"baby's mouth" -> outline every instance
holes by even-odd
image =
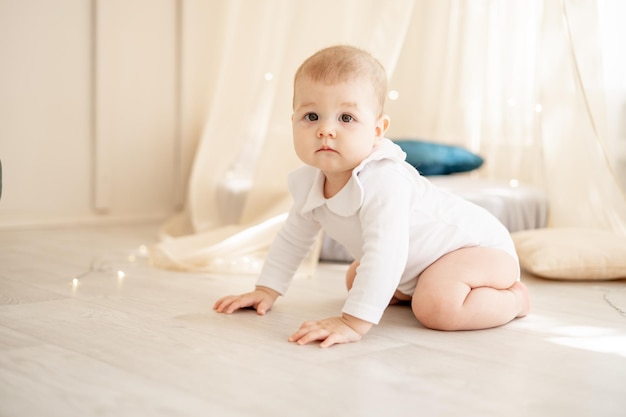
[[[323,147],[319,148],[317,152],[334,152],[336,153],[337,151],[328,146],[321,146]]]

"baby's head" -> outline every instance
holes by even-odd
[[[387,91],[387,77],[384,67],[370,53],[352,46],[338,45],[322,49],[304,61],[295,74],[294,83],[294,102],[297,91],[298,80],[306,77],[312,81],[329,85],[360,79],[371,84],[379,102],[378,115],[382,115]]]
[[[293,112],[292,116],[293,138],[296,154],[306,164],[320,169],[325,175],[327,179],[332,177],[334,186],[340,185],[349,179],[353,169],[369,156],[382,140],[389,125],[389,117],[383,114],[383,110],[387,87],[386,73],[381,64],[367,52],[348,46],[334,46],[319,51],[304,62],[296,73],[294,83]],[[327,199],[332,194],[325,189]]]

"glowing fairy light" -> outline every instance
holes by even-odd
[[[143,259],[147,259],[149,255],[149,250],[148,246],[142,244],[142,245],[138,246],[136,250],[128,254],[127,258],[128,262],[134,263],[139,261]]]
[[[72,285],[71,290],[72,296],[74,296],[76,295],[79,283],[79,279],[80,278],[76,277],[72,279]]]

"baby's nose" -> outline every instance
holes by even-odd
[[[334,126],[330,123],[321,123],[319,127],[317,134],[319,139],[320,138],[326,137],[335,138],[336,133]]]

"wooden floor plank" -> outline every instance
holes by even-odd
[[[253,416],[383,416],[392,414],[454,416],[623,416],[626,403],[626,318],[620,309],[626,297],[626,281],[573,283],[550,281],[524,276],[532,294],[533,310],[529,316],[495,329],[469,332],[439,332],[426,329],[414,318],[409,307],[390,306],[381,322],[361,342],[324,349],[287,343],[287,338],[303,321],[335,315],[340,311],[345,295],[343,278],[347,265],[322,263],[313,279],[299,278],[265,317],[248,310],[231,315],[216,314],[211,307],[218,297],[251,289],[256,277],[161,271],[147,265],[143,246],[155,240],[157,225],[0,231],[0,416],[76,415],[155,416],[186,415]]]

